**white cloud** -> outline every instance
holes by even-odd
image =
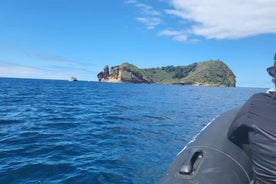
[[[148,16],[157,16],[161,15],[160,11],[155,10],[153,7],[143,3],[141,3],[136,0],[127,0],[126,3],[131,4],[132,4],[141,10],[142,12],[143,13]]]
[[[159,11],[155,10],[150,6],[145,4],[139,3],[134,4],[136,5],[136,7],[140,8],[145,15],[150,16],[159,16],[161,13]]]
[[[26,66],[15,64],[1,64],[0,67],[0,72],[2,77],[9,77],[32,78],[44,78],[47,76],[45,70],[39,69],[34,67]],[[48,75],[48,78],[52,78],[54,76],[54,78],[58,78],[61,76],[57,76],[55,72],[55,74],[55,75]],[[47,72],[48,74],[50,73],[48,72]]]
[[[142,3],[137,0],[127,0],[126,3],[134,5],[135,7],[139,9],[141,16],[136,18],[137,21],[144,23],[147,27],[147,29],[153,29],[157,26],[162,22],[160,18],[161,14],[161,12],[153,8],[153,7],[146,4]]]
[[[73,68],[71,67],[52,65],[54,66],[40,67],[28,66],[23,64],[19,64],[8,62],[7,62],[0,60],[0,77],[24,78],[28,78],[47,79],[60,79],[67,80],[70,76],[74,76],[82,80],[96,80],[96,72],[87,69]]]
[[[55,55],[42,53],[34,52],[26,52],[26,55],[31,58],[39,60],[54,62],[62,64],[72,65],[77,64],[79,63],[76,61],[65,58],[64,57]]]
[[[184,32],[180,31],[176,31],[167,29],[165,30],[164,30],[158,33],[158,36],[170,36],[174,39],[172,40],[181,41],[179,42],[185,41],[187,40],[187,36]]]
[[[1,50],[4,51],[10,55],[15,55],[19,58],[9,58],[4,56],[0,60],[0,77],[31,78],[54,79],[67,79],[71,76],[75,76],[80,80],[97,80],[96,76],[99,70],[98,66],[92,63],[93,59],[84,59],[68,57],[63,56],[54,54],[34,51],[28,50],[13,46],[0,45]]]
[[[135,0],[126,0],[125,2],[129,4],[134,4],[138,2]]]
[[[276,33],[276,8],[274,0],[230,0],[232,1],[224,0],[207,0],[195,1],[173,0],[169,0],[171,5],[175,8],[166,10],[166,13],[176,16],[184,20],[185,24],[181,33],[171,35],[163,33],[163,35],[171,36],[174,38],[177,36],[185,38],[188,34],[191,36],[201,36],[210,39],[235,39],[258,35],[259,34]]]
[[[145,24],[146,24],[148,30],[149,29],[153,29],[162,22],[161,21],[159,18],[153,17],[139,17],[137,18],[136,19],[136,20]]]

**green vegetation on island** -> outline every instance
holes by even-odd
[[[221,61],[217,60],[210,60],[203,62],[195,63],[185,66],[169,66],[153,68],[141,69],[129,63],[124,63],[119,66],[112,66],[109,73],[109,67],[105,65],[104,71],[100,72],[98,76],[99,81],[104,82],[114,82],[137,83],[148,83],[169,84],[192,85],[216,86],[235,87],[236,82],[234,73],[230,69],[226,64]]]

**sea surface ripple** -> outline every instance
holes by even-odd
[[[63,183],[82,183],[101,184],[115,183],[126,184],[133,183],[138,184],[157,183],[165,172],[177,154],[193,136],[212,119],[224,112],[242,104],[254,93],[266,91],[265,89],[249,88],[196,87],[190,86],[164,85],[128,84],[118,84],[91,82],[73,82],[53,80],[15,79],[0,78],[0,183],[11,184],[15,183],[34,184]]]

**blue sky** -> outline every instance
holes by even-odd
[[[101,71],[106,64],[110,66],[118,65],[124,62],[129,62],[141,68],[156,67],[172,65],[186,65],[211,59],[218,59],[223,61],[236,73],[237,87],[273,87],[271,79],[266,72],[266,68],[273,65],[273,58],[276,51],[276,8],[274,0],[203,0],[199,1],[185,0],[1,0],[0,5],[0,77],[40,78],[53,79],[62,79],[67,80],[70,76],[74,76],[81,80],[97,80],[97,73]]]

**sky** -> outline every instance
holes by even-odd
[[[72,75],[80,80],[97,81],[97,74],[102,71],[105,65],[114,66],[128,62],[140,68],[148,68],[172,65],[177,66],[184,66],[196,62],[203,62],[211,59],[223,61],[236,74],[237,87],[262,87],[266,88],[273,87],[271,80],[265,69],[274,64],[273,58],[276,51],[276,8],[274,0],[184,0],[40,0],[0,0],[0,77],[32,78],[45,79],[57,79],[68,80]]]

